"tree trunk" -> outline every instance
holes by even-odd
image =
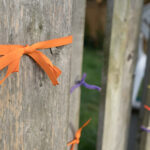
[[[132,87],[133,75],[135,64],[136,48],[138,36],[138,31],[141,12],[142,6],[142,0],[132,0],[128,1],[120,0],[114,0],[114,7],[112,23],[112,29],[110,49],[108,79],[106,98],[105,116],[103,141],[102,150],[126,150],[127,146],[127,142],[129,122],[130,118],[131,96]]]
[[[19,73],[15,73],[8,78],[0,87],[0,149],[3,150],[65,150],[67,147],[68,126],[69,96],[71,64],[71,45],[68,45],[52,49],[53,53],[52,55],[49,50],[41,51],[44,53],[50,58],[52,62],[62,70],[62,74],[59,78],[59,86],[53,87],[47,76],[32,59],[24,55],[21,61]],[[31,44],[35,42],[47,40],[66,36],[71,34],[72,1],[73,0],[62,0],[58,1],[54,0],[22,0],[18,1],[8,0],[0,0],[0,34],[1,32],[0,41],[1,44]],[[4,76],[5,71],[1,71],[1,76]]]
[[[110,44],[111,33],[112,23],[113,6],[113,1],[115,0],[107,0],[107,10],[106,27],[105,36],[104,47],[103,54],[104,58],[102,74],[102,80],[101,84],[102,88],[100,101],[99,114],[98,132],[97,137],[97,150],[101,150],[102,148],[102,143],[104,127],[104,117],[105,109],[106,93],[106,85],[107,81],[108,65],[109,54]]]
[[[73,37],[74,39],[71,57],[71,86],[73,86],[74,85],[76,80],[80,80],[82,76],[81,77],[82,69],[82,64],[83,48],[84,30],[85,16],[85,12],[86,0],[74,0],[73,3],[73,12],[72,17],[73,15],[72,23]],[[80,101],[80,88],[77,88],[70,96],[70,102],[69,121],[69,131],[68,141],[73,139],[76,131],[78,128],[79,123]]]

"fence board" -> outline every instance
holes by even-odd
[[[103,141],[102,150],[126,150],[127,146],[128,127],[129,125],[130,113],[131,101],[130,103],[134,67],[135,65],[136,47],[140,17],[141,13],[142,5],[142,0],[129,1],[119,0],[114,0],[114,7],[112,25],[112,31],[110,49],[109,65],[108,76],[108,80],[106,98],[105,116]]]
[[[62,74],[59,80],[60,86],[53,87],[47,76],[36,63],[27,56],[23,56],[21,61],[19,73],[15,73],[8,78],[0,87],[0,149],[3,150],[58,150],[65,150],[67,141],[68,129],[69,96],[70,74],[71,45],[68,45],[52,49],[53,53],[52,55],[49,50],[41,51],[44,53],[50,58],[52,62],[62,70]],[[17,1],[9,0],[0,0],[0,44],[31,44],[35,42],[66,36],[71,34],[72,3],[72,0],[63,0],[59,1],[53,0],[34,0],[30,1],[24,0]],[[4,76],[4,70],[0,73]]]

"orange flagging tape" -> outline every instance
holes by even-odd
[[[149,111],[150,111],[150,107],[148,105],[144,105],[144,108],[148,110]]]
[[[58,83],[57,79],[61,73],[61,71],[55,66],[52,63],[49,59],[49,58],[45,56],[42,52],[38,51],[38,49],[44,49],[61,46],[66,45],[72,43],[72,36],[69,36],[61,38],[45,41],[39,42],[34,44],[30,46],[29,45],[25,46],[19,45],[0,45],[0,56],[3,56],[1,57],[0,58],[0,70],[8,66],[8,68],[7,72],[5,76],[1,81],[0,79],[0,84],[2,84],[9,75],[14,72],[19,72],[19,65],[21,57],[25,54],[31,57],[47,74],[51,81],[52,81],[53,85],[57,85]]]
[[[79,144],[81,135],[82,129],[90,123],[91,119],[90,119],[84,124],[83,125],[83,126],[76,131],[78,132],[76,132],[74,140],[73,140],[67,144],[67,146],[71,145],[71,149],[69,150],[73,150],[75,146],[75,144]]]

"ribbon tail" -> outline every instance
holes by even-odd
[[[143,126],[141,126],[141,129],[149,133],[150,133],[150,130]]]
[[[23,53],[22,52],[22,51],[17,50],[12,52],[11,52],[1,57],[0,58],[0,70],[1,70],[10,64],[14,62],[19,59],[19,61]]]
[[[67,143],[67,146],[74,144],[76,144],[76,140],[72,140],[71,142]]]
[[[16,60],[12,63],[8,65],[8,68],[5,76],[1,81],[0,79],[0,84],[2,84],[6,79],[6,77],[7,79],[9,75],[14,72],[19,72],[19,65],[20,59]]]
[[[85,123],[84,123],[82,127],[79,129],[82,129],[90,123],[91,119],[90,119]]]
[[[69,150],[74,150],[75,144],[72,144],[71,149]]]
[[[80,83],[79,83],[75,84],[75,85],[71,87],[70,92],[71,93],[77,88],[81,86],[83,84]]]
[[[52,81],[53,85],[57,85],[58,83],[57,79],[61,73],[61,71],[51,63],[51,62],[43,53],[39,51],[37,51],[27,54],[34,59],[38,64],[47,74],[51,81]]]
[[[60,69],[53,65],[51,61],[50,62],[49,58],[45,56],[42,52],[38,51],[36,52],[39,52],[41,56],[42,56],[45,61],[46,59],[46,63],[50,66],[48,67],[52,67],[55,75],[56,75],[56,78],[58,78],[61,73]]]
[[[56,76],[57,79],[61,73],[60,69],[53,65],[53,69],[54,73]]]
[[[87,84],[88,83],[84,82],[83,85],[84,86],[89,89],[93,89],[98,91],[102,90],[101,89],[99,86]]]
[[[150,107],[146,105],[144,105],[144,108],[148,110],[149,111],[150,111]]]
[[[45,41],[39,42],[32,45],[31,44],[31,48],[36,49],[43,49],[55,47],[61,46],[69,44],[71,44],[73,39],[72,40],[72,36],[67,36],[65,37],[64,37],[56,39]]]
[[[19,49],[19,48],[23,48],[25,46],[19,45],[0,45],[0,55],[5,55],[9,53]]]

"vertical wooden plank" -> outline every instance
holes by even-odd
[[[97,150],[101,150],[102,148],[102,143],[104,127],[104,117],[105,109],[106,93],[106,85],[107,81],[108,65],[109,53],[110,45],[111,31],[112,27],[112,23],[113,7],[113,1],[115,0],[107,0],[107,8],[106,25],[105,38],[104,43],[104,47],[103,54],[104,58],[103,62],[102,79],[101,86],[102,88],[100,101],[99,114],[98,132],[97,137]]]
[[[138,34],[139,22],[141,13],[142,5],[142,0],[132,0],[128,1],[120,0],[114,0],[114,7],[112,25],[112,29],[110,49],[108,79],[106,98],[105,120],[104,125],[104,130],[102,150],[126,150],[127,146],[128,127],[129,123],[130,115],[130,108],[131,104],[130,99],[131,97],[133,74],[135,64],[136,46]]]
[[[67,141],[68,129],[68,118],[70,75],[71,44],[53,49],[53,56],[48,49],[41,52],[45,53],[50,58],[52,62],[62,70],[62,74],[59,80],[60,86],[53,87],[47,76],[36,63],[27,56],[23,56],[21,61],[19,73],[15,73],[8,78],[0,88],[0,150],[5,150],[65,150]],[[31,44],[35,42],[66,36],[71,34],[72,3],[72,0],[34,0],[30,1],[24,0],[0,0],[0,44]],[[4,74],[4,70],[0,75]]]
[[[72,45],[71,62],[71,86],[75,84],[75,81],[81,79],[82,75],[81,76],[82,70],[82,62],[83,50],[84,32],[85,16],[85,12],[86,0],[81,0],[83,1],[78,0],[74,0],[73,2],[73,6],[72,23],[72,28],[74,41]],[[70,96],[69,115],[69,127],[68,131],[69,135],[68,136],[68,140],[70,140],[74,138],[74,133],[78,128],[79,123],[79,119],[80,113],[79,115],[80,109],[80,88],[77,88]]]
[[[144,80],[143,93],[142,97],[142,101],[143,105],[141,106],[146,105],[150,106],[150,89],[148,87],[150,84],[150,40],[149,38],[148,47],[148,51],[147,49],[148,55],[148,56],[146,68]],[[150,134],[146,132],[141,132],[140,148],[138,149],[143,150],[149,150],[150,146]],[[144,125],[145,127],[149,127],[150,125],[150,113],[142,107],[142,108],[140,119],[142,120],[140,120],[143,126]]]

